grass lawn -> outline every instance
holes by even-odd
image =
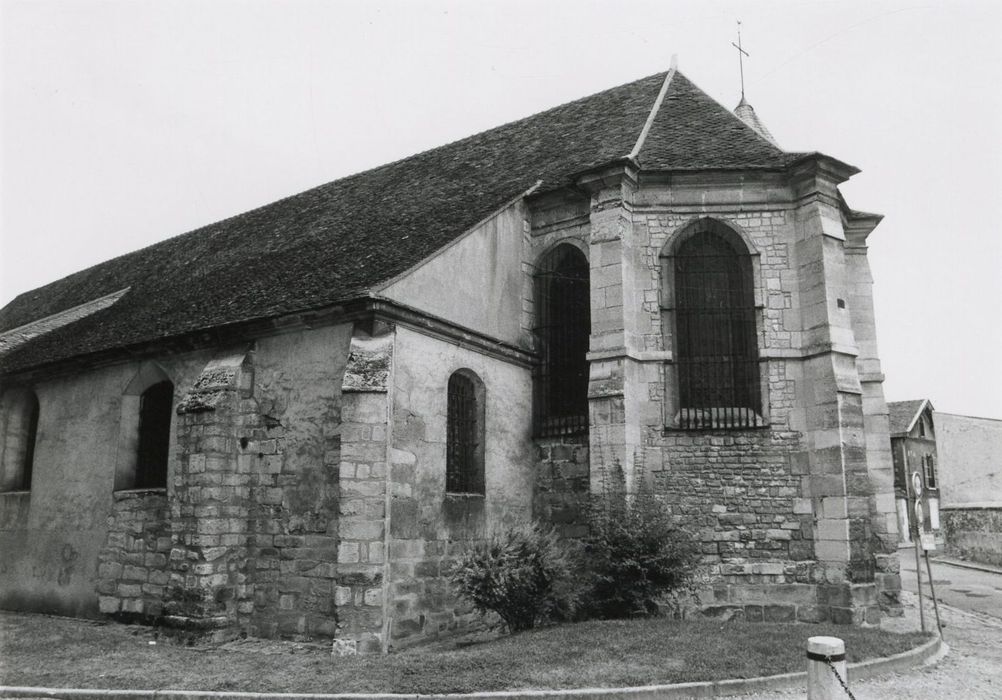
[[[216,647],[188,648],[164,641],[150,628],[17,613],[0,613],[0,684],[22,686],[145,689],[229,690],[268,692],[365,692],[440,693],[532,688],[612,687],[748,677],[805,670],[805,639],[818,634],[845,638],[850,662],[890,655],[915,647],[929,637],[920,633],[896,634],[880,630],[817,625],[652,619],[590,622],[546,628],[457,648],[418,648],[382,657],[331,657],[329,646],[252,640]]]

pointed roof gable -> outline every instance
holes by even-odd
[[[430,256],[508,202],[538,185],[540,193],[570,185],[585,171],[633,156],[643,169],[782,168],[798,157],[779,150],[673,69],[666,89],[664,73],[650,76],[404,159],[335,181],[97,265],[20,296],[0,311],[0,334],[130,287],[115,304],[0,353],[0,371],[16,371],[74,357],[244,322],[330,306],[358,298]]]

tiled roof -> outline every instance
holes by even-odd
[[[776,169],[786,167],[802,154],[786,153],[761,136],[734,114],[711,98],[680,73],[676,73],[639,154],[639,164],[643,169],[660,170],[735,169],[758,168]]]
[[[778,143],[758,116],[753,107],[746,100],[743,95],[741,100],[734,110],[734,114],[772,144],[778,147]]]
[[[580,172],[624,158],[634,147],[666,76],[659,73],[390,164],[347,177],[111,260],[21,295],[0,311],[0,334],[128,287],[132,289],[114,305],[0,354],[0,371],[15,371],[82,355],[236,323],[326,306],[355,298],[418,263],[541,180],[541,192],[569,185]],[[676,72],[637,159],[643,169],[746,168],[782,168],[797,157],[779,150]]]
[[[913,400],[894,402],[888,402],[889,416],[889,431],[891,435],[903,434],[908,432],[916,416],[926,402],[925,398],[918,400]]]

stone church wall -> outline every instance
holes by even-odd
[[[391,648],[444,634],[477,621],[470,607],[457,599],[448,582],[451,563],[468,546],[493,529],[531,520],[533,483],[531,441],[531,371],[398,326],[394,351],[393,423],[391,428],[389,522],[390,581],[388,587],[387,613]],[[445,494],[447,383],[451,374],[460,369],[472,370],[484,384],[486,401],[485,496]]]
[[[0,494],[0,548],[0,607],[91,617],[111,611],[112,604],[106,601],[100,609],[98,589],[122,601],[129,600],[128,612],[139,614],[161,577],[150,580],[150,571],[162,569],[160,561],[165,545],[163,490],[115,491],[115,473],[120,450],[123,392],[144,366],[139,361],[41,380],[32,385],[39,399],[39,424],[30,493]],[[185,357],[163,358],[160,365],[177,386],[192,381],[210,354],[192,353]]]
[[[579,538],[587,535],[586,509],[590,493],[590,469],[588,435],[535,439],[537,455],[535,466],[536,479],[534,499],[534,518],[553,526],[562,537]]]
[[[228,636],[243,630],[263,636],[334,636],[337,631],[336,592],[338,541],[337,473],[340,460],[340,391],[351,328],[350,324],[264,337],[252,346],[160,356],[154,366],[175,384],[167,489],[115,490],[116,463],[122,459],[123,391],[138,376],[150,369],[152,360],[105,367],[35,383],[41,411],[31,493],[0,494],[0,607],[90,616],[106,614],[159,623],[173,621],[185,629],[200,631],[225,629]]]

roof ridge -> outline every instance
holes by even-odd
[[[666,74],[664,80],[646,121],[633,148],[626,157],[634,161],[638,156],[651,129],[654,121],[662,105],[672,80],[678,71],[674,59],[672,64]]]
[[[543,116],[551,113],[592,99],[598,96],[633,85],[642,83],[662,73],[655,73],[592,93],[583,97],[568,101],[503,123],[409,155],[373,167],[368,169],[359,171],[337,178],[284,198],[285,199],[333,184],[383,170],[433,152],[445,149],[525,121]],[[273,202],[262,206],[266,207],[283,200]]]

